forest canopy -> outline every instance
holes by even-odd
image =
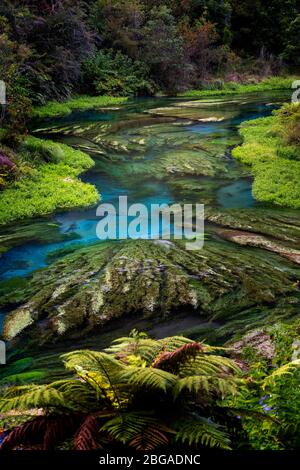
[[[299,66],[300,0],[273,0],[269,2],[244,0],[70,0],[2,0],[0,8],[1,79],[9,83],[9,93],[40,104],[50,99],[62,100],[75,92],[86,92],[128,95],[148,94],[160,90],[172,93],[191,87],[198,87],[214,76],[234,80],[242,79],[244,74],[268,74]]]

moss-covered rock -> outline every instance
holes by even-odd
[[[228,318],[237,320],[247,309],[260,308],[274,309],[281,300],[288,297],[293,299],[295,309],[299,307],[298,291],[295,284],[296,276],[291,270],[277,269],[259,253],[254,253],[246,249],[233,251],[229,246],[220,242],[207,242],[204,250],[193,252],[187,251],[183,242],[143,241],[135,241],[102,243],[80,250],[61,259],[48,268],[34,275],[28,286],[31,291],[30,300],[7,316],[4,322],[3,336],[8,340],[19,337],[35,343],[55,342],[64,338],[85,336],[90,332],[94,332],[113,319],[135,314],[145,317],[152,316],[157,320],[167,316],[176,316],[176,311],[197,312],[200,320],[219,320],[226,324]],[[252,320],[250,316],[246,321],[251,325]],[[296,312],[291,311],[289,315],[293,316]]]

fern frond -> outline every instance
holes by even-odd
[[[76,371],[79,369],[87,370],[90,372],[97,372],[101,373],[106,376],[112,375],[119,371],[124,367],[121,363],[112,356],[106,353],[102,352],[93,351],[85,350],[79,350],[62,355],[61,357],[63,360],[67,369]]]
[[[187,443],[191,446],[200,444],[204,446],[211,447],[215,447],[230,450],[230,440],[226,432],[224,431],[222,426],[218,425],[207,419],[202,417],[195,417],[185,421],[180,422],[180,428],[176,435],[175,440],[182,443]]]
[[[278,379],[281,377],[288,375],[292,375],[296,369],[300,368],[300,359],[293,361],[286,364],[277,369],[271,374],[264,379],[262,387],[265,388],[273,383]]]
[[[194,343],[194,340],[189,339],[182,336],[174,336],[172,337],[168,337],[161,339],[157,341],[161,346],[163,350],[170,352],[175,350],[182,346],[186,345],[184,344]]]
[[[136,411],[132,412],[123,413],[107,422],[102,426],[101,431],[105,431],[114,439],[124,444],[128,444],[133,447],[140,450],[144,447],[150,450],[160,445],[166,444],[168,440],[164,432],[169,431],[166,427],[159,423],[157,419],[150,413]]]
[[[179,379],[176,383],[173,389],[173,394],[176,400],[183,391],[187,391],[194,394],[197,394],[202,391],[208,394],[215,394],[223,398],[228,395],[237,393],[237,386],[238,382],[234,379],[227,376],[224,377],[212,375],[198,375],[196,376],[190,376]]]
[[[95,407],[99,406],[99,398],[95,389],[86,382],[78,379],[66,379],[64,380],[60,380],[52,383],[51,386],[56,389],[63,394],[64,400],[69,405],[67,406],[75,411],[90,411]]]
[[[42,385],[38,386],[36,385],[32,385],[29,391],[27,386],[26,390],[22,390],[23,393],[16,395],[11,398],[6,394],[5,398],[0,399],[0,411],[5,412],[15,410],[27,410],[33,408],[67,408],[68,404],[65,402],[63,394],[61,393],[50,385]],[[18,393],[15,388],[13,393]]]
[[[141,367],[127,367],[119,376],[120,380],[128,384],[134,385],[138,387],[143,387],[151,389],[157,389],[166,392],[167,389],[175,384],[176,380],[176,376],[168,372],[150,367],[145,368]]]
[[[121,338],[120,341],[116,340],[112,346],[105,351],[112,354],[120,360],[126,363],[126,358],[131,355],[138,356],[145,360],[149,366],[153,361],[161,349],[161,344],[157,341],[153,340],[149,338]]]
[[[136,436],[129,442],[129,446],[132,447],[138,451],[148,452],[168,444],[169,440],[164,432],[164,428],[158,427],[155,425],[150,425],[145,428]]]
[[[194,359],[198,353],[203,351],[202,344],[195,342],[188,343],[170,352],[164,352],[160,353],[153,364],[153,367],[168,371],[177,371],[181,364],[188,360]]]
[[[11,450],[19,445],[30,445],[35,444],[39,445],[41,449],[46,450],[54,449],[59,444],[63,442],[75,432],[82,419],[79,415],[62,415],[58,416],[39,416],[13,429],[10,433],[4,440],[0,448],[2,450]]]
[[[241,371],[237,364],[232,360],[225,357],[208,354],[198,354],[193,360],[185,362],[180,365],[179,374],[181,377],[189,375],[198,375],[206,374],[210,375],[217,374],[227,374],[228,376],[231,374],[235,374],[239,375]]]
[[[95,416],[91,415],[86,417],[75,436],[74,441],[74,445],[76,450],[86,451],[99,449],[101,446],[99,442],[99,429],[100,427],[98,421]]]

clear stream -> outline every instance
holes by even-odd
[[[58,223],[60,232],[68,235],[68,239],[54,243],[25,243],[13,248],[1,257],[0,274],[0,280],[6,280],[26,276],[39,269],[49,265],[49,255],[59,250],[67,248],[75,244],[81,246],[97,241],[96,232],[96,225],[98,221],[95,207],[81,210],[73,210],[53,215],[45,220],[51,223]],[[96,165],[94,169],[82,176],[82,180],[94,184],[101,195],[101,202],[117,204],[119,195],[127,195],[130,203],[142,203],[149,207],[153,203],[171,203],[176,202],[176,197],[170,190],[164,180],[142,181],[139,185],[139,181],[129,182],[125,179],[117,179],[102,172]],[[180,128],[180,134],[187,132],[196,134],[202,139],[217,134],[225,139],[233,134],[237,135],[238,127],[243,121],[269,115],[276,106],[269,102],[270,97],[262,96],[260,101],[257,95],[253,101],[247,97],[247,102],[238,102],[230,107],[234,109],[234,114],[220,122],[202,122],[196,123],[188,120]],[[173,104],[175,100],[155,100],[134,100],[120,110],[96,111],[80,113],[74,113],[66,118],[46,125],[69,125],[81,123],[114,122],[126,118],[126,114],[140,113],[159,106],[166,107]],[[252,183],[249,178],[238,178],[234,180],[229,180],[216,189],[215,199],[218,206],[224,208],[249,208],[256,204],[251,191]],[[147,158],[153,161],[157,154],[154,141],[153,152],[148,153]],[[228,169],[233,163],[228,155]],[[212,107],[208,110],[214,115],[214,108]],[[33,229],[36,221],[32,220]]]

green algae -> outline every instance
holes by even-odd
[[[2,228],[0,236],[0,260],[1,258],[1,253],[3,254],[12,248],[28,242],[45,243],[57,242],[76,238],[76,235],[72,234],[62,234],[59,230],[59,224],[40,219],[37,219],[29,221],[20,223],[16,226],[10,225]]]
[[[29,283],[31,293],[29,301],[9,314],[4,321],[4,338],[11,340],[17,337],[24,338],[32,344],[52,343],[67,338],[78,338],[94,333],[116,318],[125,317],[135,314],[142,318],[153,317],[157,320],[167,316],[176,317],[176,312],[187,311],[198,313],[200,321],[220,321],[225,323],[235,321],[242,315],[241,321],[251,326],[255,325],[256,317],[245,318],[241,313],[249,309],[268,309],[272,311],[283,298],[293,299],[293,308],[289,316],[296,315],[299,304],[299,295],[295,284],[297,271],[277,268],[259,252],[235,249],[225,244],[211,241],[206,243],[204,250],[197,252],[187,252],[182,241],[178,243],[145,241],[135,241],[103,243],[80,250],[61,259],[48,268],[34,275]]]

